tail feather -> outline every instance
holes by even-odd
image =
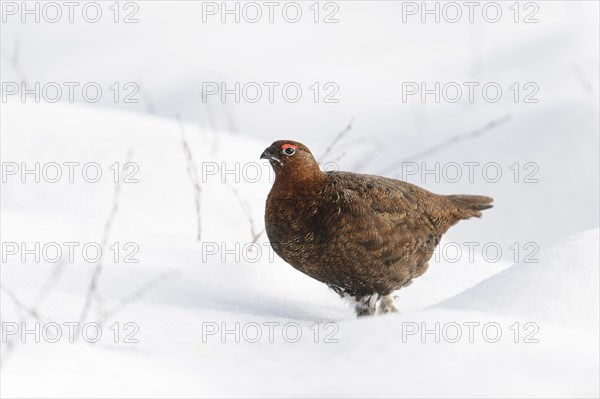
[[[450,195],[447,196],[458,209],[460,214],[460,218],[481,217],[481,211],[488,209],[493,207],[492,202],[493,202],[493,198],[485,196],[465,195]]]

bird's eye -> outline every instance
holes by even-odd
[[[283,151],[284,154],[290,156],[295,154],[296,150],[294,147],[286,147]]]

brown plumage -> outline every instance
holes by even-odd
[[[302,144],[291,140],[274,141],[263,153],[260,159],[268,159],[276,174],[275,181],[267,199],[265,215],[266,233],[275,252],[296,269],[326,284],[342,297],[351,297],[355,302],[355,310],[358,316],[374,314],[379,300],[381,312],[395,311],[392,292],[408,285],[427,270],[429,260],[442,235],[459,220],[481,216],[481,211],[492,207],[492,198],[484,196],[456,195],[437,195],[409,183],[384,177],[343,172],[322,172],[308,148]]]

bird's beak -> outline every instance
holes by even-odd
[[[283,164],[280,159],[279,159],[273,155],[270,151],[270,148],[272,147],[269,147],[261,154],[260,159],[268,159],[272,166],[273,164],[274,166],[273,162],[275,162],[280,165],[283,166]]]
[[[270,159],[272,156],[269,151],[269,148],[268,148],[264,150],[260,157],[260,159]]]

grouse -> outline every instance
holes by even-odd
[[[377,176],[338,171],[324,173],[308,148],[299,142],[288,140],[276,141],[262,153],[260,159],[268,159],[275,173],[275,180],[266,201],[265,219],[266,233],[273,249],[282,259],[301,272],[327,285],[340,296],[352,300],[356,316],[374,315],[378,307],[381,313],[398,311],[394,303],[393,292],[408,285],[427,270],[429,260],[442,235],[459,220],[481,216],[481,211],[492,207],[492,198],[485,196],[459,195],[439,195],[403,181]]]

